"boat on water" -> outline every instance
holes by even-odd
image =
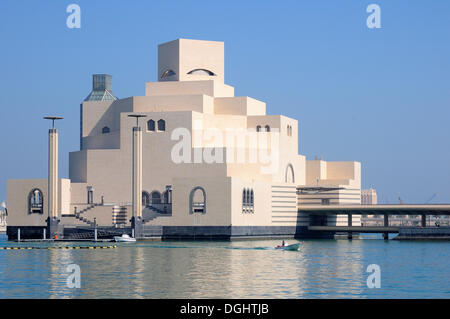
[[[289,251],[298,251],[300,248],[301,243],[297,243],[288,245],[287,244],[283,245],[279,245],[275,247],[275,249],[279,249]]]
[[[115,236],[114,239],[116,242],[136,242],[136,239],[131,237],[130,236],[126,234],[122,234],[122,236]]]

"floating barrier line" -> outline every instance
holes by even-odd
[[[46,250],[55,249],[106,249],[117,248],[116,244],[111,246],[68,246],[48,247],[0,247],[0,250],[22,250],[41,249],[48,249]]]

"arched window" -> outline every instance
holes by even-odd
[[[43,207],[44,203],[43,194],[41,190],[37,188],[36,188],[32,190],[31,190],[28,196],[28,198],[29,214],[34,213],[38,213],[43,214]]]
[[[165,131],[165,121],[163,119],[159,119],[161,120],[158,120],[157,125],[158,123],[158,131]]]
[[[106,126],[102,128],[102,134],[110,133],[110,128]]]
[[[270,126],[268,125],[265,126],[265,131],[268,132],[270,132]]]
[[[243,213],[253,213],[254,211],[254,193],[253,189],[248,189],[244,188],[242,194],[242,209]]]
[[[295,183],[295,179],[294,170],[292,164],[289,163],[286,168],[285,177],[285,182],[288,183]]]
[[[291,135],[290,132],[290,125],[287,125],[287,135],[290,136]]]
[[[161,204],[161,193],[158,191],[152,191],[151,196],[151,205],[157,204]]]
[[[147,122],[147,130],[150,131],[155,131],[155,122],[154,120],[150,120],[148,121]]]
[[[176,74],[173,70],[169,69],[169,70],[164,71],[161,76],[161,79],[163,79],[167,77],[172,76]]]
[[[257,133],[258,132],[261,132],[261,127],[259,124],[256,128]]]
[[[148,192],[144,191],[142,193],[142,206],[145,207],[149,205],[150,203],[150,194]]]
[[[187,74],[194,75],[204,75],[215,76],[216,74],[209,70],[205,69],[194,69],[187,73]]]
[[[196,213],[200,213],[205,214],[206,212],[206,193],[205,191],[202,187],[198,186],[194,188],[193,188],[190,193],[190,214]]]

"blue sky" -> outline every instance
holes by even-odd
[[[299,120],[300,153],[311,159],[318,155],[327,160],[356,160],[362,162],[363,186],[377,188],[380,203],[395,203],[399,194],[404,202],[423,202],[437,192],[434,202],[450,202],[450,2],[445,0],[424,1],[360,1],[350,0],[334,1],[251,1],[103,1],[97,0],[73,1],[39,1],[1,0],[0,5],[0,117],[1,123],[0,200],[6,199],[6,179],[47,178],[47,131],[49,124],[41,118],[48,114],[56,114],[66,118],[57,125],[60,129],[60,175],[68,177],[68,152],[79,148],[79,103],[90,93],[92,73],[108,73],[113,75],[113,91],[119,97],[145,95],[145,81],[156,81],[157,44],[179,38],[189,38],[224,41],[226,58],[226,83],[236,87],[236,95],[250,96],[266,102],[268,114],[283,114]],[[366,25],[366,8],[371,2],[381,6],[381,29],[368,29]],[[66,8],[71,2],[81,6],[81,29],[66,28]]]

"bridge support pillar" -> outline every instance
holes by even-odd
[[[422,227],[426,227],[426,215],[421,215],[421,225]]]
[[[384,227],[389,227],[389,216],[388,214],[384,214]],[[388,240],[389,238],[389,234],[390,233],[387,232],[383,233],[383,236],[384,240]]]
[[[351,227],[352,225],[352,214],[348,213],[347,215],[348,221],[348,226]],[[352,240],[353,236],[352,237],[352,232],[348,232],[347,237],[350,240]]]

